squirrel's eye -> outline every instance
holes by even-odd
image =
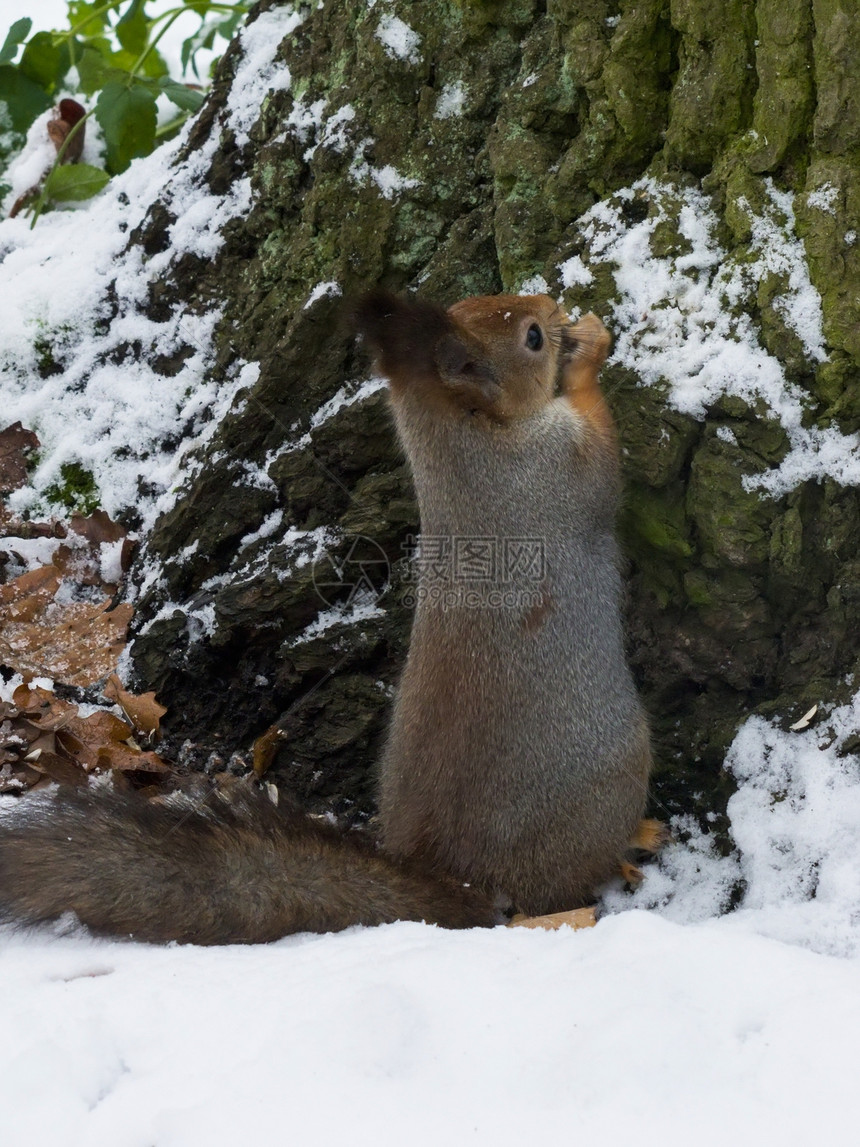
[[[528,348],[533,351],[539,351],[543,344],[543,335],[540,327],[536,324],[532,324],[529,328],[527,332],[525,343]]]

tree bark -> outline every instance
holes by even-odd
[[[259,380],[239,397],[207,449],[205,465],[149,537],[145,559],[157,559],[162,577],[137,600],[133,660],[138,682],[169,704],[168,734],[193,762],[247,755],[253,741],[275,723],[283,730],[270,773],[312,806],[367,811],[391,690],[409,640],[403,547],[419,525],[414,497],[380,389],[325,416],[324,403],[370,370],[342,320],[342,300],[379,282],[447,304],[465,295],[518,290],[537,275],[569,306],[598,312],[619,340],[625,333],[614,272],[581,220],[599,202],[629,224],[656,219],[650,253],[677,262],[691,246],[681,221],[686,196],[699,192],[718,220],[717,237],[726,262],[740,267],[756,244],[750,220],[768,215],[776,193],[788,192],[821,302],[829,358],[816,362],[785,315],[788,269],[758,263],[736,313],[806,397],[805,425],[851,433],[860,428],[857,305],[860,111],[852,69],[860,54],[860,29],[846,0],[730,0],[716,12],[708,0],[500,0],[362,4],[324,0],[277,49],[292,86],[268,95],[244,147],[225,129],[223,116],[242,49],[233,42],[189,139],[182,163],[218,133],[208,184],[219,195],[247,176],[254,192],[251,213],[227,225],[224,245],[212,262],[185,255],[151,293],[152,316],[181,305],[222,308],[216,372],[239,358],[261,364]],[[626,492],[621,527],[629,568],[630,655],[654,724],[657,802],[671,811],[722,807],[722,756],[740,721],[752,711],[794,717],[814,702],[846,698],[846,675],[860,668],[860,501],[856,488],[814,477],[775,498],[743,482],[778,466],[792,444],[763,401],[714,392],[701,410],[685,414],[670,402],[673,379],[645,379],[616,358],[603,374],[624,447]],[[154,253],[169,244],[170,211],[158,201],[132,241]],[[365,572],[377,588],[391,575],[377,610],[354,611],[350,593]],[[399,54],[380,38],[381,20],[397,15],[419,36]],[[559,266],[576,255],[587,272],[565,286]],[[348,621],[322,628],[318,619],[339,602]],[[348,572],[340,587],[331,556]],[[263,2],[250,19],[277,6]]]

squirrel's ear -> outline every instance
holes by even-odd
[[[454,332],[454,326],[446,311],[437,305],[416,299],[403,299],[382,289],[375,289],[357,300],[350,308],[351,323],[358,334],[362,335],[381,372],[394,384],[407,384],[411,376],[436,373],[435,350],[441,339]]]

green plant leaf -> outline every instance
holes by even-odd
[[[115,30],[118,39],[123,48],[139,57],[147,45],[149,34],[148,22],[145,11],[145,0],[133,0],[116,25]]]
[[[111,178],[103,169],[86,164],[56,166],[49,174],[45,182],[45,194],[54,201],[67,201],[84,200],[92,197],[104,188]]]
[[[69,48],[65,42],[55,43],[51,32],[38,32],[27,43],[18,66],[22,74],[41,86],[50,94],[55,90],[68,71],[71,64]]]
[[[161,91],[179,108],[193,112],[197,111],[202,104],[205,98],[202,92],[190,88],[166,77],[159,84]]]
[[[117,174],[125,170],[133,158],[149,154],[154,148],[156,121],[156,100],[152,93],[140,84],[128,85],[110,81],[102,90],[97,101],[95,113],[103,132],[107,149],[106,167],[111,174]]]
[[[17,53],[18,46],[25,40],[32,26],[32,20],[28,17],[23,17],[12,24],[0,50],[0,65],[11,63]]]
[[[101,10],[105,6],[97,0],[90,2],[86,0],[69,0],[68,7],[68,18],[70,28],[77,28],[79,34],[89,37],[99,35],[104,29],[108,22],[109,10]],[[113,8],[119,7],[120,0],[117,1]]]
[[[0,67],[0,102],[7,106],[12,128],[16,132],[25,133],[38,115],[52,105],[52,100],[42,87],[23,75],[17,66],[3,63]]]
[[[108,66],[102,53],[94,47],[88,44],[83,50],[77,64],[81,91],[87,94],[92,94],[103,86]]]

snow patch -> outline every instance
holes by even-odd
[[[400,191],[419,186],[419,180],[401,175],[391,164],[380,167],[373,167],[365,158],[366,151],[373,141],[369,138],[362,140],[356,149],[355,155],[350,167],[350,176],[356,183],[361,184],[371,181],[377,185],[384,199],[393,200]]]
[[[459,80],[444,85],[438,97],[434,114],[434,118],[445,120],[462,114],[466,94],[464,86]]]
[[[336,281],[319,282],[312,290],[308,298],[303,307],[304,310],[308,310],[315,303],[320,299],[326,297],[330,298],[342,296],[342,289]]]
[[[336,625],[351,626],[363,621],[385,616],[385,610],[378,605],[378,595],[365,591],[357,593],[350,601],[337,604],[325,611],[320,612],[316,618],[300,633],[286,644],[291,647],[311,641]]]
[[[278,50],[283,40],[303,22],[304,16],[289,6],[276,7],[262,13],[251,23],[245,25],[239,33],[242,55],[228,98],[228,125],[232,130],[239,148],[246,146],[250,139],[250,130],[259,117],[261,107],[271,93],[288,89],[291,83],[291,74],[285,63],[277,59]]]
[[[828,182],[811,192],[807,196],[807,205],[830,215],[836,215],[834,205],[839,196],[839,189]]]
[[[585,286],[590,285],[593,281],[593,274],[585,265],[579,255],[573,255],[558,266],[559,272],[562,284],[565,289],[580,285]]]
[[[534,275],[521,284],[518,293],[525,296],[548,294],[549,287],[544,277],[540,275]]]
[[[386,13],[381,16],[375,33],[376,37],[383,45],[388,56],[414,65],[420,62],[420,49],[421,37],[401,19],[391,13]]]
[[[807,479],[829,476],[846,485],[860,484],[860,435],[802,425],[807,396],[786,379],[781,363],[763,347],[751,315],[759,282],[768,275],[778,276],[781,288],[773,304],[788,328],[796,334],[812,364],[825,360],[820,297],[811,283],[801,240],[797,237],[791,197],[766,180],[767,204],[759,215],[744,200],[739,203],[750,219],[751,259],[733,262],[717,240],[718,221],[707,198],[698,190],[645,178],[592,207],[575,224],[584,242],[583,266],[610,263],[618,294],[612,306],[616,343],[611,361],[627,367],[647,384],[665,386],[670,405],[699,419],[721,394],[734,394],[753,405],[760,399],[786,430],[792,449],[777,469],[744,478],[747,485],[775,495],[786,493]],[[652,244],[655,231],[664,222],[675,226],[688,249],[679,254],[655,255]],[[637,198],[647,201],[650,213],[643,219],[630,222],[623,208]],[[570,273],[559,266],[560,277]]]
[[[387,385],[385,379],[380,376],[373,376],[357,384],[353,382],[349,382],[339,389],[334,396],[316,410],[309,421],[311,429],[318,427],[331,418],[342,409],[364,400],[371,395],[385,389]]]
[[[816,726],[800,732],[786,731],[756,715],[742,725],[727,754],[726,767],[739,785],[727,805],[733,853],[724,856],[690,818],[679,818],[673,827],[687,841],[668,846],[656,866],[648,866],[644,883],[632,896],[610,891],[605,902],[612,910],[638,905],[680,922],[693,923],[721,915],[737,897],[738,908],[719,922],[721,927],[743,929],[829,955],[860,956],[860,870],[856,862],[860,846],[860,756],[843,752],[846,744],[860,733],[860,692],[848,704],[838,707]]]

